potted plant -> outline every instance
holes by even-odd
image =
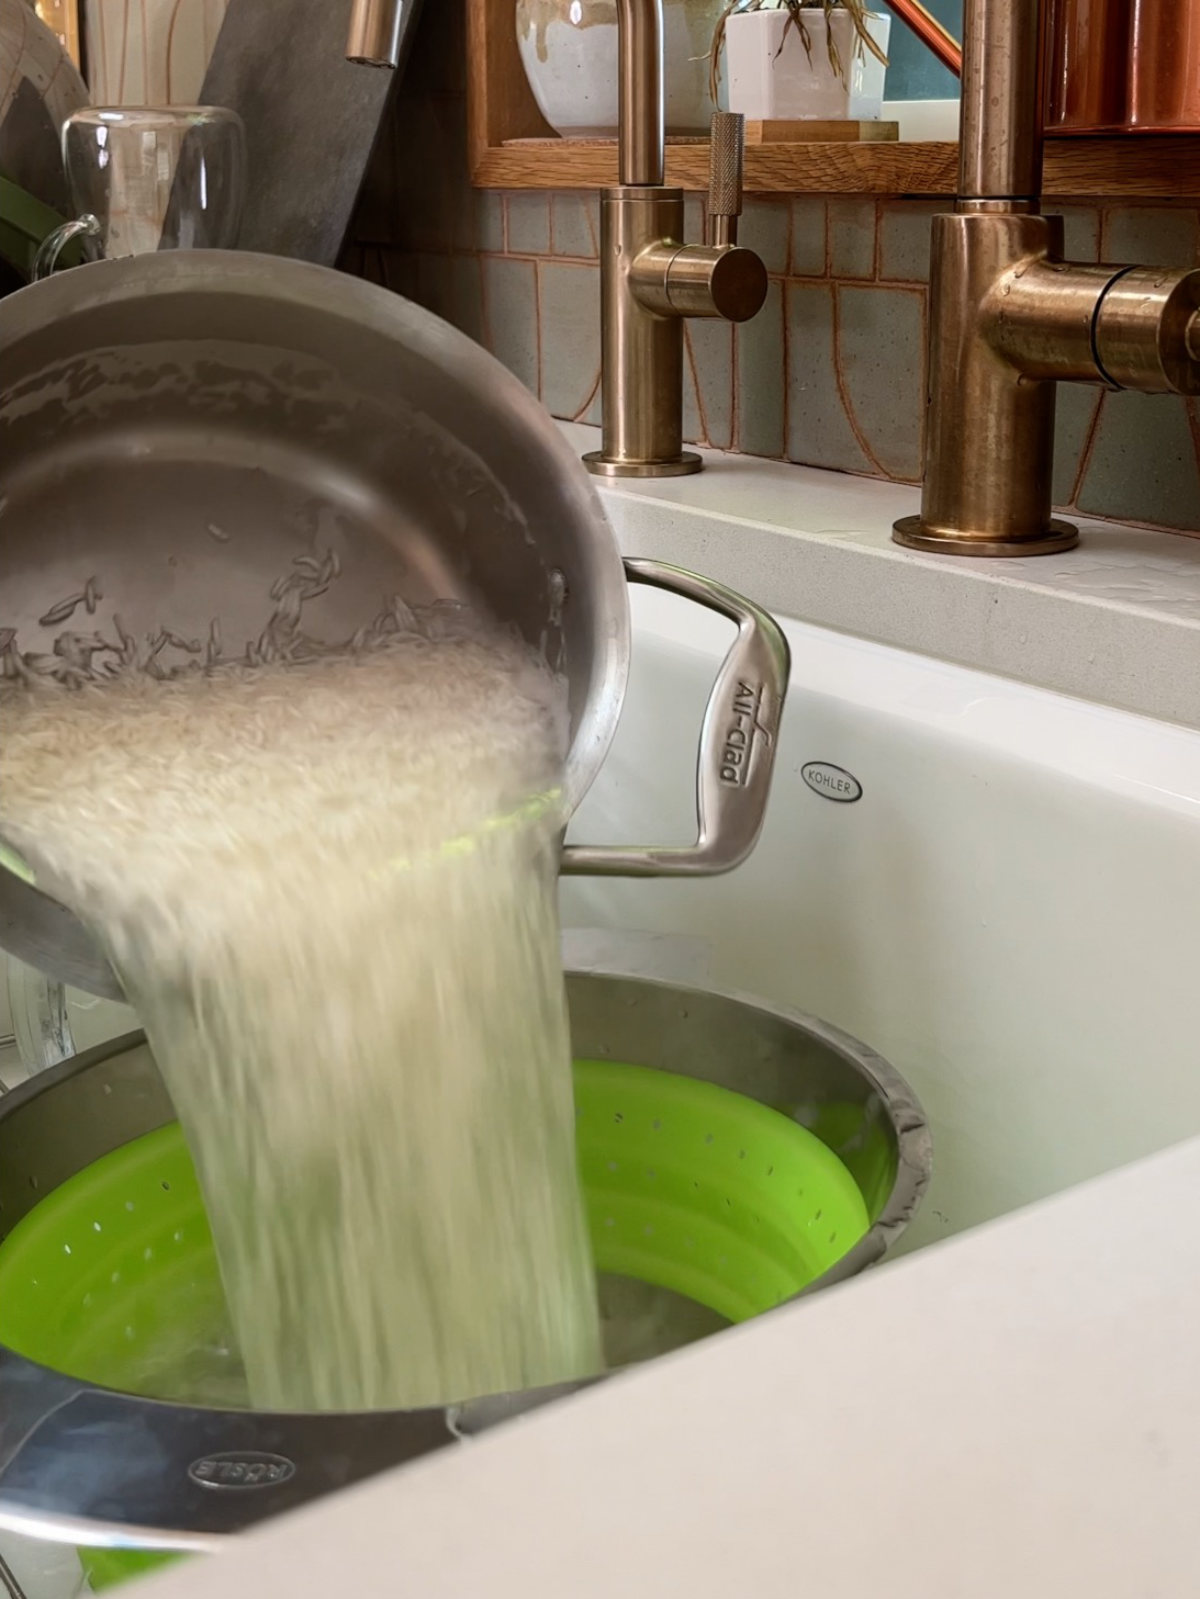
[[[890,17],[870,10],[867,0],[729,0],[714,32],[709,61],[714,98],[719,84],[721,47],[726,55],[729,109],[754,120],[877,120],[881,117]]]

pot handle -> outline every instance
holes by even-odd
[[[625,560],[627,579],[686,597],[738,623],[738,634],[724,661],[708,701],[700,737],[697,776],[698,835],[695,844],[680,847],[566,846],[560,868],[564,874],[630,877],[718,875],[737,867],[751,854],[761,830],[773,772],[777,739],[788,682],[791,653],[781,628],[767,612],[720,583],[657,561]]]

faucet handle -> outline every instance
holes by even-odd
[[[706,235],[709,244],[719,248],[733,246],[737,241],[738,223],[743,207],[744,138],[745,120],[742,114],[718,111],[713,116],[711,125],[710,172]]]

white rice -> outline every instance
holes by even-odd
[[[560,686],[521,646],[461,630],[456,637],[385,636],[358,650],[262,665],[208,664],[164,681],[131,664],[98,683],[11,682],[0,698],[0,833],[26,856],[40,879],[97,930],[147,1030],[197,1163],[253,1404],[282,1409],[365,1409],[438,1403],[575,1377],[601,1368],[594,1278],[575,1168],[569,1047],[554,898],[564,728]]]

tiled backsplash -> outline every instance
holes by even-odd
[[[755,320],[736,329],[719,322],[688,322],[684,421],[689,442],[903,481],[916,481],[921,471],[929,220],[946,202],[809,197],[751,198],[741,238],[764,257],[771,279],[767,305]],[[439,0],[427,9],[413,60],[368,181],[345,265],[425,304],[485,344],[561,418],[599,420],[598,204],[595,194],[473,191],[468,183],[457,0]],[[1200,402],[1118,393],[1060,384],[1055,500],[1063,508],[1195,533],[1200,532]],[[1175,265],[1200,265],[1200,209],[1193,205],[1088,202],[1063,206],[1070,258]],[[689,238],[700,238],[701,200],[689,197]]]

